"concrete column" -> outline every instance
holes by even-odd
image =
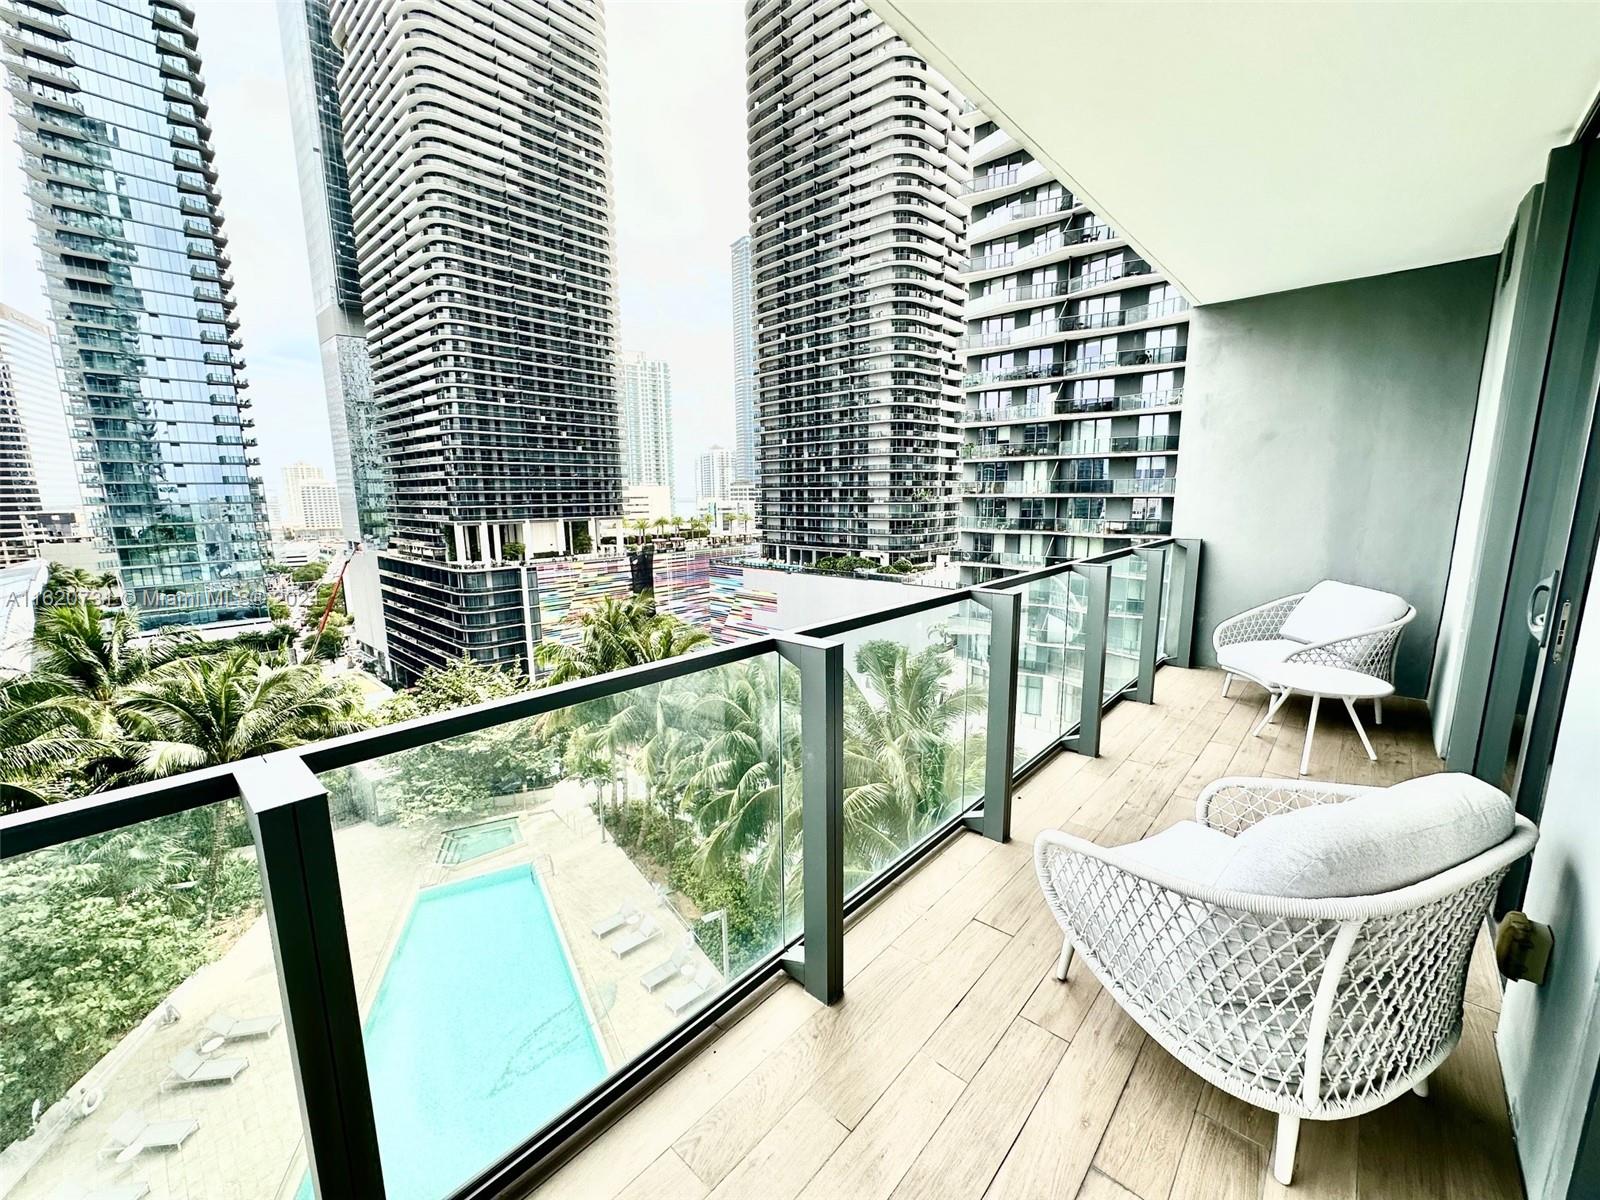
[[[452,527],[454,536],[457,563],[465,563],[467,559],[467,548],[465,527],[459,524]]]
[[[491,539],[490,526],[488,522],[479,522],[479,562],[488,562],[492,560],[490,551]]]

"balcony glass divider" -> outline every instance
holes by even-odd
[[[292,750],[239,762],[234,770],[255,843],[267,921],[279,978],[285,1026],[308,1149],[308,1167],[318,1196],[386,1197],[377,1134],[326,788]]]
[[[1202,548],[1202,540],[1179,538],[1172,542],[1175,553],[1172,586],[1176,599],[1167,631],[1166,655],[1177,667],[1188,668],[1193,665],[1193,643]]]
[[[1134,554],[1144,562],[1145,570],[1140,619],[1138,674],[1132,697],[1137,702],[1148,704],[1154,703],[1155,674],[1159,664],[1161,620],[1163,612],[1163,585],[1167,558],[1171,551],[1170,545],[1155,547],[1137,547]]]
[[[1077,732],[1066,740],[1066,745],[1076,753],[1090,757],[1098,756],[1109,628],[1112,567],[1110,563],[1088,561],[1072,564],[1072,573],[1081,576],[1085,582],[1087,603],[1083,619],[1084,647],[1080,688],[1080,707]]]

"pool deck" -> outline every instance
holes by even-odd
[[[151,1022],[125,1039],[85,1078],[104,1092],[97,1111],[62,1128],[23,1177],[1,1200],[52,1200],[65,1189],[147,1182],[150,1200],[287,1200],[295,1194],[305,1170],[303,1134],[287,1040],[281,1027],[268,1038],[229,1044],[214,1056],[247,1058],[249,1065],[233,1083],[161,1091],[173,1056],[204,1041],[208,1016],[221,1011],[242,1018],[281,1014],[277,975],[265,920],[258,917],[226,953],[183,983],[170,998],[181,1017],[169,1026]],[[605,840],[588,808],[587,789],[562,785],[522,798],[532,807],[506,810],[520,821],[524,841],[451,868],[436,863],[442,830],[354,824],[335,833],[353,971],[364,1015],[369,1009],[419,889],[525,863],[537,871],[561,930],[609,1067],[629,1059],[676,1024],[661,1000],[670,984],[651,995],[638,981],[640,974],[667,958],[688,934],[687,926],[619,847]],[[155,1121],[193,1118],[199,1127],[176,1151],[149,1150],[122,1166],[99,1154],[112,1123],[132,1109]],[[628,899],[653,917],[663,932],[622,960],[590,928]],[[707,961],[695,950],[694,966]]]

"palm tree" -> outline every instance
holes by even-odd
[[[658,517],[651,523],[658,535],[663,534],[671,527],[672,521],[665,517]]]
[[[911,846],[947,815],[953,799],[970,793],[982,772],[981,740],[960,735],[967,715],[980,711],[986,694],[980,684],[947,680],[952,663],[948,646],[936,643],[914,652],[898,641],[876,640],[863,644],[855,654],[855,670],[847,676],[845,704],[845,804],[847,872],[863,877]]]
[[[150,779],[256,756],[367,727],[360,697],[313,666],[268,665],[247,649],[223,654],[182,658],[162,666],[126,688],[111,706],[133,739],[131,776]]]
[[[367,727],[360,696],[325,676],[317,666],[268,665],[247,649],[224,654],[184,658],[167,664],[126,688],[111,706],[129,735],[118,754],[126,764],[120,773],[124,781],[152,779],[256,756]],[[207,877],[207,896],[214,894],[226,850],[230,805],[212,805]]]
[[[106,707],[73,694],[61,680],[37,675],[20,676],[0,681],[0,812],[14,812],[67,798],[70,791],[64,786],[68,770],[115,740],[121,732]]]
[[[697,851],[700,873],[709,880],[747,871],[757,894],[778,903],[798,866],[798,854],[792,854],[800,828],[800,732],[797,720],[799,693],[797,673],[758,660],[718,670],[708,687],[705,680],[685,681],[680,687],[694,686],[699,695],[692,706],[692,723],[700,741],[683,789],[693,819],[703,839]]]
[[[36,674],[52,677],[73,693],[103,703],[110,703],[119,689],[142,677],[149,670],[150,658],[133,643],[139,632],[137,618],[126,608],[108,616],[91,600],[81,599],[73,604],[42,609],[36,620],[33,641]]]
[[[574,614],[580,632],[575,644],[544,640],[535,650],[536,663],[548,672],[543,682],[546,687],[685,654],[710,642],[709,635],[671,615],[656,613],[652,593],[644,592],[623,598],[605,597]],[[539,725],[546,736],[571,730],[573,760],[603,758],[610,762],[614,809],[620,808],[623,768],[629,748],[637,743],[642,716],[634,711],[637,692],[582,703],[548,714]]]

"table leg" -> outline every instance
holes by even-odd
[[[1270,693],[1269,707],[1252,731],[1252,736],[1259,736],[1261,731],[1273,718],[1279,708],[1288,697],[1290,691],[1286,690],[1279,692]]]
[[[1351,699],[1345,696],[1344,703],[1360,739],[1371,761],[1376,761],[1376,755],[1360,720],[1355,707]]]
[[[1308,773],[1308,769],[1321,698],[1320,694],[1313,693],[1311,697],[1311,704],[1299,773],[1303,776]]]

